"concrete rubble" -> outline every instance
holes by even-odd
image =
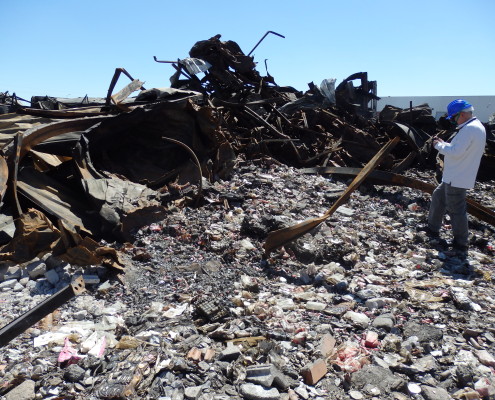
[[[311,170],[328,167],[363,167],[386,140],[402,133],[401,124],[412,128],[378,169],[400,173],[406,178],[433,184],[436,164],[428,150],[428,138],[443,128],[425,115],[423,106],[413,110],[388,110],[382,121],[374,119],[368,106],[376,94],[362,72],[336,87],[334,103],[313,86],[306,95],[276,86],[273,76],[263,80],[248,57],[232,42],[222,42],[216,37],[196,43],[187,59],[174,64],[173,91],[143,89],[141,81],[131,80],[146,102],[138,106],[121,92],[106,99],[80,99],[79,103],[37,98],[40,122],[22,142],[6,141],[2,151],[8,163],[2,209],[15,223],[15,231],[8,231],[9,220],[3,219],[4,244],[0,252],[0,327],[19,319],[77,279],[84,281],[85,290],[38,320],[15,338],[0,342],[0,397],[6,399],[74,399],[247,400],[346,399],[394,400],[495,399],[495,235],[490,212],[495,206],[493,171],[485,170],[471,195],[472,200],[489,211],[470,217],[471,242],[467,254],[452,252],[446,242],[451,240],[448,217],[440,240],[433,240],[416,227],[426,220],[430,193],[417,187],[366,179],[345,204],[310,232],[265,256],[262,245],[270,232],[325,213],[350,184],[349,175]],[[76,132],[80,133],[70,141],[73,152],[54,161],[55,148],[34,150],[50,131]],[[162,146],[159,124],[162,119],[176,122],[169,128],[197,157],[201,179],[188,149],[170,142],[161,150],[171,156],[161,161],[152,148]],[[47,125],[44,119],[81,110],[81,102],[105,115],[70,116]],[[62,209],[36,198],[48,189],[69,205]],[[125,126],[145,127],[159,136],[133,138]],[[364,99],[350,89],[355,78],[367,89]],[[11,188],[12,176],[19,177],[17,202]],[[60,195],[64,178],[72,194],[66,198]],[[208,67],[202,81],[192,71]],[[78,210],[79,203],[91,205],[89,214]],[[19,122],[31,111],[24,109],[15,117]],[[491,164],[490,142],[485,157],[486,166]],[[148,168],[138,168],[149,153]],[[169,104],[170,95],[181,101]],[[118,158],[129,156],[127,165]]]

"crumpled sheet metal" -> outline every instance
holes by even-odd
[[[72,232],[66,232],[63,224],[59,225],[59,230],[41,211],[30,209],[16,220],[16,230],[14,238],[7,244],[0,248],[0,261],[25,262],[49,252],[68,262],[78,265],[96,265],[105,263],[116,268],[121,269],[124,264],[115,249],[100,245],[89,237],[84,237]]]
[[[40,126],[36,126],[25,131],[23,135],[20,157],[21,159],[34,147],[38,144],[48,139],[65,133],[85,130],[108,117],[101,116],[95,117],[72,119],[68,121],[54,122],[48,124],[44,124]],[[3,151],[7,159],[11,157],[15,149],[11,141],[8,145],[4,147]]]
[[[119,115],[90,128],[84,134],[84,139],[81,143],[82,148],[79,156],[85,159],[84,163],[92,171],[100,171],[99,173],[91,172],[94,178],[116,174],[124,176],[133,182],[145,184],[152,188],[161,188],[166,181],[167,174],[188,160],[190,155],[177,145],[163,139],[165,137],[180,141],[189,147],[201,158],[208,154],[214,146],[216,125],[207,109],[196,107],[190,101],[182,104],[174,103],[159,103],[147,110],[138,108],[129,113]]]
[[[125,88],[122,104],[112,105],[102,99],[51,99],[44,96],[34,100],[51,103],[38,105],[52,110],[36,110],[42,115],[69,119],[25,130],[14,174],[19,169],[21,177],[19,191],[36,203],[36,198],[43,198],[42,188],[27,187],[25,167],[30,163],[25,157],[32,149],[33,167],[45,173],[53,172],[72,179],[69,186],[81,186],[81,194],[92,188],[90,208],[99,210],[99,215],[88,216],[72,209],[62,210],[69,203],[56,194],[53,201],[38,201],[38,206],[50,215],[62,219],[67,226],[73,226],[76,232],[87,232],[99,238],[103,231],[128,237],[137,226],[135,217],[124,225],[122,219],[129,215],[146,215],[146,221],[160,214],[158,202],[170,201],[171,186],[175,185],[181,194],[185,183],[195,185],[194,179],[227,179],[238,155],[248,158],[266,157],[297,167],[316,166],[363,167],[389,139],[400,132],[402,140],[382,164],[385,170],[402,171],[417,162],[423,163],[424,144],[432,133],[432,119],[426,106],[406,110],[392,110],[381,115],[382,120],[369,119],[368,103],[376,101],[376,88],[364,72],[352,74],[335,89],[335,105],[322,87],[309,83],[310,90],[304,94],[290,87],[276,86],[273,76],[261,76],[252,57],[243,53],[238,44],[232,41],[220,41],[220,34],[207,40],[199,41],[190,49],[190,55],[205,75],[200,80],[186,62],[173,63],[176,73],[172,82],[173,88],[142,90],[136,99],[123,99],[130,91],[142,84],[128,75],[133,82]],[[114,180],[122,176],[137,186],[144,185],[160,194],[135,195],[136,190],[116,185],[127,193],[119,199],[136,207],[125,210],[110,192],[115,191],[108,186],[93,184],[97,180]],[[81,135],[75,154],[55,154],[49,140],[66,134]],[[3,150],[6,161],[12,160],[18,150],[10,136],[6,134]],[[199,161],[191,173],[191,157],[186,151],[164,139],[176,140],[190,148]],[[12,134],[10,120],[0,117],[0,140],[4,127]],[[354,88],[351,82],[361,78],[361,86]],[[34,114],[33,110],[23,108],[19,111]],[[82,185],[78,179],[94,182]],[[77,191],[66,198],[77,198]],[[358,101],[359,111],[352,103]],[[82,115],[91,115],[85,118],[74,118]],[[0,189],[5,194],[5,183]],[[54,205],[60,200],[61,208]],[[69,173],[73,167],[77,174]],[[22,211],[17,205],[18,215]]]
[[[87,234],[98,234],[98,224],[94,223],[93,219],[87,212],[87,205],[82,202],[76,193],[72,192],[68,187],[46,175],[29,168],[25,168],[20,173],[17,184],[18,193],[28,199],[46,213],[55,217],[66,221],[71,225],[80,229]]]
[[[94,208],[98,213],[101,219],[102,225],[102,230],[101,234],[106,237],[114,237],[120,239],[124,236],[129,238],[129,232],[123,232],[123,220],[128,215],[133,213],[138,209],[142,210],[149,208],[162,211],[153,214],[156,218],[161,217],[165,214],[165,209],[161,204],[159,200],[159,193],[146,187],[146,186],[116,178],[110,179],[87,179],[83,180],[83,184],[86,194],[90,197]]]
[[[4,148],[8,143],[12,141],[15,134],[19,132],[23,132],[36,126],[53,122],[53,120],[49,118],[44,118],[36,116],[30,115],[22,115],[11,113],[7,114],[0,114],[0,148]]]
[[[189,52],[190,57],[198,58],[207,62],[212,66],[204,73],[209,76],[209,82],[217,92],[232,85],[241,86],[245,84],[259,84],[262,79],[256,68],[252,57],[244,55],[238,44],[233,41],[220,41],[221,35],[217,35],[209,39],[196,42]]]
[[[215,132],[216,126],[211,111],[206,108],[197,107],[190,103],[160,103],[150,110],[138,108],[131,112],[112,117],[99,117],[75,119],[68,121],[56,122],[27,130],[24,134],[21,149],[21,159],[38,144],[48,139],[65,133],[85,131],[85,135],[91,139],[89,146],[92,160],[105,171],[118,173],[127,172],[128,178],[152,184],[164,176],[168,172],[188,159],[169,142],[163,143],[162,136],[179,139],[190,146],[195,152],[201,156],[210,151],[217,137]],[[9,144],[4,150],[8,158],[14,151],[13,145]],[[167,158],[162,156],[168,150]],[[98,124],[106,119],[106,123]],[[145,163],[150,167],[145,169]],[[129,164],[133,164],[132,170]]]
[[[0,247],[0,260],[4,261],[9,260],[17,262],[24,262],[32,259],[44,251],[46,252],[54,250],[59,242],[60,234],[47,217],[37,210],[31,209],[16,220],[16,230],[14,238],[7,245]]]
[[[12,139],[3,149],[5,156],[2,160],[13,159],[17,155],[16,164],[19,168],[19,181],[16,191],[45,213],[60,221],[75,234],[90,235],[98,239],[107,234],[109,239],[130,239],[140,226],[137,216],[148,223],[164,218],[165,210],[161,202],[174,196],[167,196],[167,183],[181,175],[182,168],[188,169],[190,156],[170,141],[172,137],[185,143],[203,158],[215,149],[217,141],[224,137],[217,132],[217,124],[209,107],[198,107],[191,103],[184,102],[159,103],[145,109],[136,107],[133,111],[115,116],[101,116],[58,121],[26,130],[18,146]],[[52,160],[53,155],[33,152],[31,158],[24,159],[27,154],[39,144],[67,134],[79,134],[81,144],[75,153]],[[5,194],[9,174],[5,168],[2,177],[4,182],[0,188]],[[196,167],[196,180],[202,185],[201,171]],[[74,180],[74,168],[80,172],[82,180],[77,183],[77,173]],[[45,174],[55,169],[59,170],[57,179],[51,174]],[[95,208],[100,211],[96,214],[87,212]],[[74,139],[70,138],[65,144],[70,145]],[[118,176],[126,176],[128,180],[122,180]],[[89,204],[86,198],[93,199]],[[75,185],[81,187],[75,191]]]
[[[64,254],[60,255],[60,259],[75,265],[105,265],[118,270],[123,270],[125,263],[120,257],[118,252],[113,248],[106,246],[102,246],[89,237],[81,237],[79,242],[74,246],[68,248]]]

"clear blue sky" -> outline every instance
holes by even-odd
[[[269,34],[253,53],[261,74],[266,75],[265,58],[270,72],[278,85],[289,85],[305,92],[308,82],[320,83],[324,78],[336,78],[338,83],[355,72],[367,71],[370,79],[378,82],[378,96],[403,96],[442,95],[446,96],[495,95],[495,53],[495,0],[414,0],[305,0],[197,1],[139,0],[0,0],[0,92],[8,91],[28,99],[33,95],[105,97],[115,67],[123,67],[134,77],[146,82],[145,87],[168,87],[170,77],[174,71],[171,65],[154,63],[153,56],[163,60],[175,60],[186,57],[194,43],[221,33],[221,40],[234,40],[247,55],[264,34],[270,30],[283,34],[285,39]],[[123,76],[117,86],[118,90],[130,81]]]

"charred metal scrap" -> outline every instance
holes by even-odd
[[[48,250],[75,257],[73,248],[96,248],[85,239],[130,240],[140,227],[162,218],[170,205],[180,206],[201,204],[203,190],[217,179],[227,179],[239,158],[246,160],[265,158],[300,168],[362,168],[393,138],[400,137],[399,143],[381,162],[379,169],[397,174],[411,167],[433,168],[439,163],[431,149],[431,138],[435,135],[447,138],[453,132],[443,119],[435,121],[427,104],[404,110],[388,106],[376,116],[377,84],[364,72],[354,73],[335,87],[335,79],[326,79],[319,85],[312,83],[304,93],[291,87],[278,85],[270,74],[261,76],[253,57],[244,53],[235,41],[220,41],[221,35],[193,44],[187,58],[164,62],[175,68],[169,88],[144,89],[142,80],[134,79],[124,68],[117,68],[110,84],[106,98],[87,98],[65,99],[34,95],[30,107],[22,106],[16,96],[0,93],[0,144],[3,150],[0,157],[1,235],[0,259],[18,261]],[[479,172],[482,178],[493,179],[493,130],[489,127],[488,146]],[[112,92],[122,74],[131,82],[117,93]],[[34,244],[32,235],[48,238]],[[23,252],[14,251],[12,243],[22,247]],[[128,97],[137,89],[140,93],[135,97]]]

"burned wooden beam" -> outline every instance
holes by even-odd
[[[143,82],[137,79],[135,79],[121,90],[117,93],[111,96],[111,100],[115,103],[113,104],[118,104],[125,100],[128,96],[138,89],[142,88]]]
[[[135,81],[133,77],[123,68],[116,68],[110,84],[109,87],[107,94],[105,105],[109,107],[111,100],[111,95],[116,84],[119,78],[121,73],[122,73],[128,77],[131,81]],[[142,90],[146,90],[145,89],[142,85],[141,88]]]
[[[54,294],[1,329],[0,332],[0,347],[4,346],[17,336],[24,332],[30,327],[77,295],[83,293],[85,289],[84,281],[82,276],[80,276],[71,283]]]

